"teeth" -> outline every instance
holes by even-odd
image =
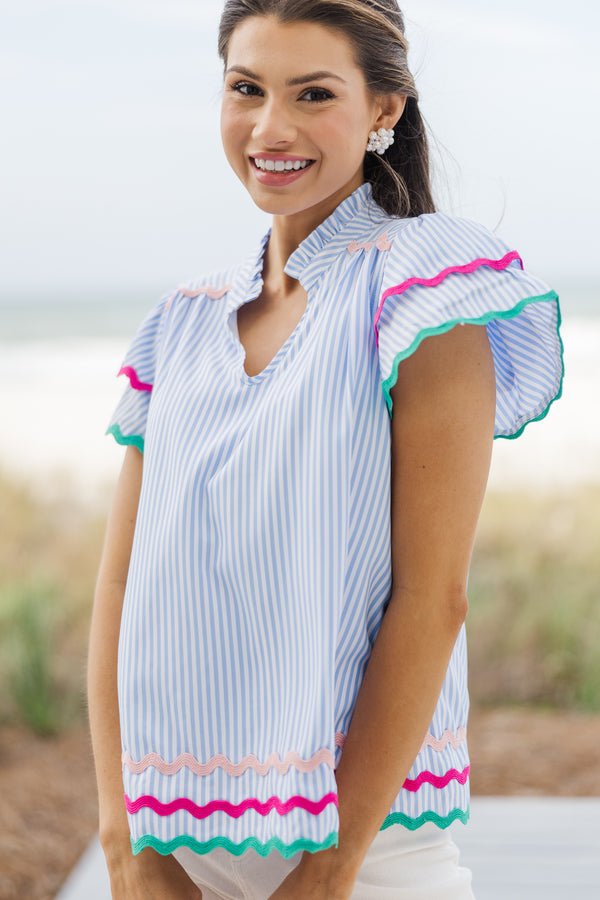
[[[263,170],[270,171],[290,171],[304,168],[310,164],[310,161],[306,160],[302,161],[285,162],[282,160],[270,160],[258,159],[254,159],[255,166]]]

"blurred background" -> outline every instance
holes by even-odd
[[[221,4],[212,0],[22,0],[2,5],[0,36],[0,633],[0,898],[51,898],[97,829],[97,803],[85,699],[85,664],[90,615],[107,511],[125,449],[103,432],[125,385],[116,375],[129,340],[150,306],[175,285],[246,255],[271,220],[256,208],[225,159],[218,130],[222,68],[215,49]],[[469,645],[471,786],[473,794],[600,795],[600,603],[600,419],[596,413],[600,386],[600,278],[597,267],[598,125],[591,90],[598,82],[596,47],[600,9],[581,0],[544,2],[412,0],[402,4],[421,106],[430,130],[435,199],[440,210],[478,220],[498,232],[560,296],[565,369],[563,393],[542,421],[530,423],[517,440],[497,440],[470,576]]]

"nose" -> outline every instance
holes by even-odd
[[[283,103],[278,103],[274,100],[267,100],[258,112],[253,133],[254,140],[263,146],[275,146],[280,143],[291,144],[296,140],[297,129]]]

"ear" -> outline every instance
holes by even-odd
[[[377,131],[380,127],[389,128],[394,128],[402,116],[406,105],[407,95],[401,94],[394,93],[390,94],[382,95],[378,98],[379,103],[380,114],[371,129]]]

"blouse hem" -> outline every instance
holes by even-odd
[[[178,847],[187,847],[200,856],[221,847],[234,856],[241,856],[249,847],[262,856],[266,856],[275,851],[280,853],[286,859],[302,851],[316,853],[339,845],[339,831],[334,830],[321,842],[301,838],[287,845],[277,836],[262,844],[256,837],[248,837],[238,844],[224,836],[215,837],[207,841],[201,842],[189,835],[179,835],[168,841],[164,841],[151,834],[145,834],[137,839],[129,837],[134,856],[149,846],[162,855],[172,854]],[[391,812],[384,820],[379,831],[383,831],[395,825],[402,826],[410,830],[415,831],[426,823],[432,823],[441,829],[447,828],[457,820],[466,825],[470,818],[470,804],[466,809],[454,808],[445,816],[430,810],[425,811],[415,818],[401,812]]]

